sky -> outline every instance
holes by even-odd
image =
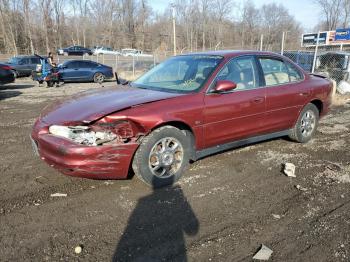
[[[272,3],[274,2],[278,4],[283,4],[288,10],[290,14],[294,16],[296,20],[300,22],[306,32],[311,32],[313,28],[317,25],[320,12],[317,6],[313,2],[312,0],[251,0],[257,7],[261,7],[264,4]],[[155,11],[160,12],[164,11],[165,9],[171,1],[163,0],[151,0],[147,3],[149,3]],[[235,1],[238,2],[243,2],[241,1]]]

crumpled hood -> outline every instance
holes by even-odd
[[[53,124],[76,123],[80,122],[89,123],[111,113],[125,109],[133,106],[155,101],[162,100],[182,95],[183,94],[155,91],[131,87],[129,86],[118,86],[113,88],[104,88],[99,90],[97,89],[77,94],[66,100],[57,102],[45,108],[40,117],[43,122],[49,125]]]

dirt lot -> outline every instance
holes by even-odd
[[[337,105],[328,116],[321,121],[316,137],[310,143],[303,145],[280,139],[249,146],[208,157],[192,164],[179,184],[171,188],[153,191],[135,178],[122,181],[101,181],[67,177],[50,168],[33,154],[29,138],[32,125],[44,106],[59,98],[90,88],[104,88],[93,84],[67,84],[59,88],[38,87],[29,80],[24,79],[0,89],[0,128],[1,140],[0,171],[0,247],[1,261],[110,261],[113,257],[121,261],[132,260],[143,261],[142,254],[154,255],[155,260],[180,261],[250,261],[262,243],[274,250],[271,261],[350,261],[350,99],[337,99]],[[287,161],[296,164],[296,178],[287,177],[281,173],[281,164]],[[66,193],[67,197],[49,197],[54,193]],[[73,251],[79,244],[83,249],[79,255]],[[104,86],[111,86],[115,83],[108,83]]]

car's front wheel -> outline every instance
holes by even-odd
[[[132,165],[134,171],[137,177],[150,186],[154,188],[158,188],[163,186],[170,185],[178,181],[184,171],[189,164],[191,143],[191,138],[187,132],[171,126],[165,126],[155,130],[143,139],[138,149],[135,154]]]
[[[97,83],[103,83],[105,79],[105,78],[104,74],[100,73],[96,73],[93,78],[94,82]]]
[[[311,103],[307,105],[306,105],[302,111],[301,112],[296,123],[289,136],[291,139],[300,143],[305,143],[309,141],[313,136],[316,131],[318,125],[319,117],[319,111],[317,107],[313,104]]]

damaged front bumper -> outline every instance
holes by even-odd
[[[48,132],[36,132],[34,127],[31,137],[33,143],[34,151],[36,150],[41,158],[52,167],[67,175],[81,177],[96,179],[124,179],[128,177],[130,164],[134,154],[138,146],[138,142],[118,143],[114,143],[98,146],[89,146],[75,143],[69,139],[53,135]]]

